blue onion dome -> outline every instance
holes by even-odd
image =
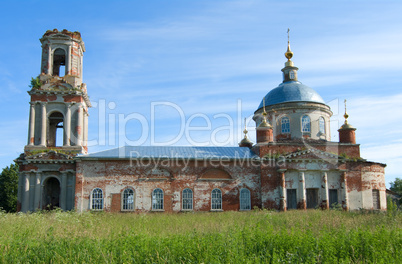
[[[288,45],[287,50],[284,55],[287,59],[285,66],[281,71],[283,72],[283,81],[280,85],[269,92],[264,98],[261,102],[259,106],[257,111],[263,107],[264,99],[265,101],[265,106],[270,106],[283,103],[294,102],[309,102],[323,104],[325,105],[325,103],[321,96],[315,91],[311,88],[305,85],[298,81],[298,68],[294,66],[294,62],[290,59],[293,57],[293,53],[290,48],[289,35],[289,29],[288,31]]]
[[[277,87],[270,91],[265,97],[265,105],[269,106],[282,103],[293,102],[311,102],[315,103],[326,104],[325,103],[321,96],[315,91],[311,88],[305,85],[298,81],[288,81],[282,83]],[[263,99],[258,108],[259,109],[263,107]]]

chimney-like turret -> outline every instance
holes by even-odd
[[[345,113],[344,115],[345,121],[344,123],[338,131],[339,133],[339,142],[342,143],[356,144],[356,139],[355,132],[356,128],[355,128],[351,125],[348,123],[347,118],[350,116],[347,114],[346,107],[346,98],[345,101]]]
[[[267,115],[265,108],[265,98],[264,96],[263,103],[263,111],[262,116],[263,114],[263,120],[256,129],[257,143],[257,144],[262,143],[266,143],[273,142],[273,129],[266,119],[266,115]]]

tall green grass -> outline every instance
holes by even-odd
[[[126,214],[57,212],[25,214],[0,214],[0,263],[62,263],[66,262],[91,263],[284,263],[298,263],[302,262],[315,263],[402,263],[401,249],[402,245],[402,217],[400,213],[395,214],[360,212],[324,211],[313,210],[309,211],[294,211],[283,213],[264,211],[208,213],[162,214],[155,213],[143,214]]]

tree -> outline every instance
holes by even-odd
[[[396,193],[401,197],[402,197],[402,179],[400,178],[396,178],[394,182],[390,182],[391,188],[390,186],[390,190]],[[402,205],[402,198],[394,198],[398,205]]]
[[[17,198],[19,174],[19,167],[17,163],[11,165],[3,169],[0,175],[0,207],[7,212],[16,212],[17,204]]]
[[[390,182],[391,188],[390,186],[390,190],[397,193],[402,196],[402,179],[400,178],[396,178],[394,182]]]

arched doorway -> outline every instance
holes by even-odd
[[[49,177],[44,183],[43,190],[43,194],[42,201],[43,201],[42,205],[42,209],[47,210],[52,210],[56,208],[56,207],[60,207],[60,184],[57,178],[53,177]]]

